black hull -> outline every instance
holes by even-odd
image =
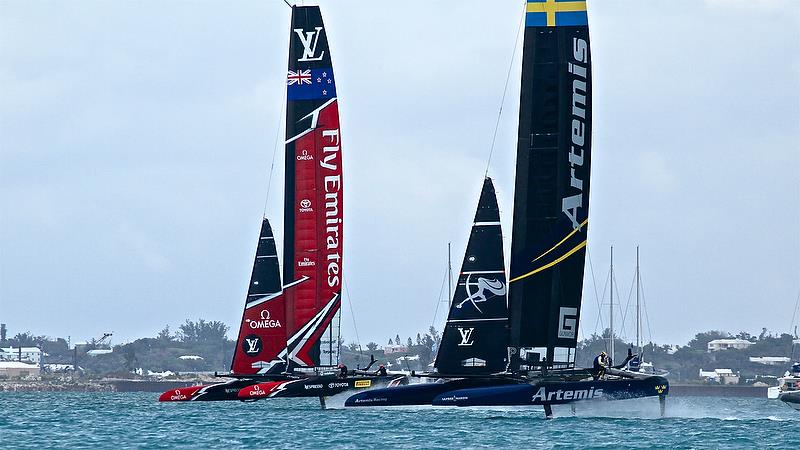
[[[481,379],[471,379],[456,379],[444,382],[427,383],[377,389],[359,393],[348,398],[345,402],[345,407],[384,406],[398,406],[431,405],[434,399],[442,394],[456,390],[492,386],[501,386],[505,381],[491,378]],[[505,384],[516,383],[509,379]]]
[[[333,376],[317,376],[285,383],[276,390],[268,398],[289,398],[312,397],[330,397],[350,390],[354,391],[392,385],[400,386],[408,383],[407,377],[402,375],[376,376],[358,376],[341,377]]]
[[[794,409],[800,410],[800,391],[796,392],[792,392],[784,393],[780,394],[779,399]]]
[[[436,406],[544,406],[573,403],[579,401],[603,399],[608,400],[617,400],[648,397],[662,397],[668,395],[669,384],[666,378],[655,376],[639,379],[597,380],[585,381],[546,381],[504,386],[496,386],[457,390],[440,394],[431,403]]]
[[[664,377],[653,376],[639,379],[629,379],[586,381],[549,381],[525,382],[499,378],[467,379],[458,379],[440,383],[429,383],[372,390],[355,394],[345,401],[345,407],[396,406],[429,405],[442,406],[539,406],[572,403],[578,401],[598,399],[615,400],[658,396],[663,397],[669,394],[669,383]]]

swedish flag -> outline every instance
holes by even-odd
[[[563,26],[588,25],[588,19],[585,0],[580,1],[564,0],[527,0],[526,27],[546,27]]]

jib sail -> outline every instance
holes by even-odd
[[[285,348],[286,339],[285,316],[285,308],[275,242],[269,221],[264,217],[262,224],[245,306],[231,368],[234,374],[250,374],[263,373],[274,367],[283,366],[278,356]]]
[[[522,350],[523,364],[562,367],[574,364],[583,280],[588,224],[591,124],[591,65],[588,23],[585,1],[528,0],[523,56],[512,238],[509,299],[511,324],[511,353]]]
[[[338,362],[338,322],[335,317],[339,311],[342,279],[343,194],[341,139],[336,88],[327,36],[319,7],[292,7],[287,85],[284,233],[284,280],[289,284],[296,283],[295,287],[285,293],[288,314],[286,318],[288,336],[287,357],[293,366],[307,367],[333,365]]]
[[[487,177],[484,182],[471,232],[448,317],[435,365],[438,373],[451,375],[468,374],[489,374],[504,371],[507,364],[505,357],[508,338],[508,314],[506,298],[507,291],[500,220],[495,190],[491,179]]]

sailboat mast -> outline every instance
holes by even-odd
[[[610,316],[610,347],[610,353],[609,355],[613,362],[614,356],[614,340],[613,303],[614,283],[613,260],[613,245],[611,246],[610,269],[610,302],[609,306]]]
[[[452,294],[452,275],[451,252],[451,244],[452,243],[448,242],[448,299],[450,302],[454,301]]]
[[[640,338],[641,332],[641,322],[640,299],[640,280],[639,257],[639,247],[637,244],[636,251],[636,346],[638,350],[638,354],[642,355],[641,354],[641,342]]]

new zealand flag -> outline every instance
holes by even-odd
[[[330,67],[320,69],[310,69],[293,71],[289,69],[287,77],[287,96],[288,100],[303,100],[326,99],[336,97],[336,91],[333,71]]]

